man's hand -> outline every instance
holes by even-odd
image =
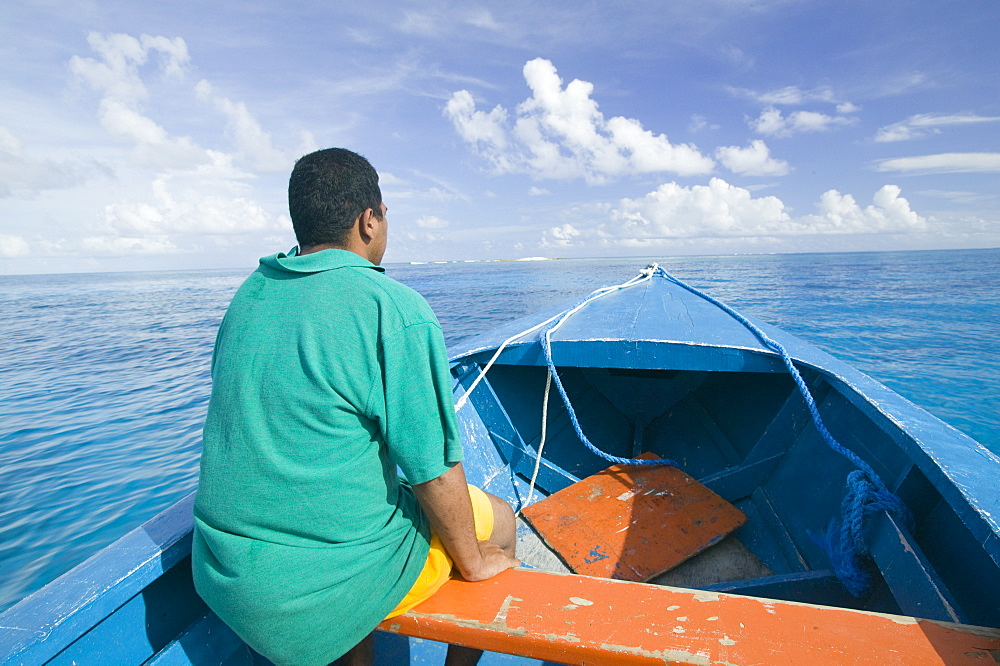
[[[470,582],[474,582],[489,579],[507,569],[522,564],[519,560],[508,555],[496,544],[488,540],[478,542],[481,557],[479,567],[475,569],[467,571],[460,570],[463,578]]]
[[[486,580],[505,570],[519,565],[520,561],[513,557],[513,542],[509,546],[509,553],[492,541],[477,541],[471,502],[462,465],[458,463],[442,475],[427,482],[413,486],[416,497],[429,518],[433,529],[441,540],[459,572],[465,580],[474,581]],[[496,520],[512,520],[512,514],[508,516],[495,515]],[[494,534],[498,531],[495,525]]]

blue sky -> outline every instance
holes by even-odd
[[[908,1],[521,2],[188,2],[141,2],[10,2],[0,25],[0,273],[252,267],[259,256],[294,246],[285,197],[286,178],[296,157],[319,147],[344,146],[365,154],[379,170],[391,225],[387,262],[450,260],[996,247],[1000,240],[1000,3]]]

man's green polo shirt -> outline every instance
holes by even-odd
[[[355,645],[396,605],[416,580],[428,552],[429,525],[409,486],[398,479],[397,464],[412,485],[434,479],[462,458],[443,337],[434,313],[419,294],[384,275],[383,269],[346,250],[326,250],[303,256],[279,254],[264,258],[235,294],[219,330],[212,365],[213,388],[205,426],[200,481],[196,502],[193,564],[196,588],[211,608],[250,645],[277,663],[326,664]]]

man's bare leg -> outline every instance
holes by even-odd
[[[374,662],[374,632],[373,632],[355,646],[336,661],[330,666],[371,666]]]
[[[504,500],[489,493],[485,493],[490,501],[494,517],[494,527],[489,539],[503,550],[509,557],[515,557],[516,543],[516,520],[511,506]]]
[[[509,557],[515,557],[516,541],[516,520],[512,509],[506,501],[489,493],[485,493],[490,501],[494,517],[494,526],[489,540],[499,546]],[[449,645],[445,663],[445,666],[474,666],[478,663],[483,651],[478,649],[455,645]]]

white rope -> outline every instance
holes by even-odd
[[[635,277],[621,284],[596,290],[570,310],[561,312],[540,323],[505,340],[498,348],[489,361],[463,395],[456,401],[455,410],[457,412],[464,407],[473,391],[484,378],[508,344],[547,325],[554,320],[560,319],[555,325],[545,331],[544,340],[547,349],[551,351],[551,334],[560,327],[568,318],[593,301],[616,291],[651,279],[659,265],[655,263],[644,269]],[[527,500],[521,504],[514,516],[520,514],[523,507],[530,505],[533,498],[546,440],[548,404],[553,376],[551,368],[547,368],[545,389],[543,399],[540,439],[533,471],[530,482]]]
[[[500,345],[485,367],[481,371],[477,377],[465,392],[455,403],[455,409],[456,413],[464,407],[473,391],[484,378],[504,350],[509,344],[522,337],[539,329],[557,319],[563,317],[555,326],[546,333],[546,342],[550,344],[549,334],[560,327],[567,318],[579,310],[585,305],[595,299],[622,288],[650,279],[658,265],[654,263],[641,271],[636,277],[622,284],[610,287],[606,287],[596,290],[580,303],[569,311],[563,311],[532,327],[508,338]]]
[[[547,418],[548,406],[552,377],[551,372],[547,371],[546,378],[546,385],[543,400],[541,430],[540,441],[536,455],[536,459],[531,479],[529,485],[529,490],[527,500],[520,504],[519,508],[515,513],[515,517],[522,512],[523,507],[530,505],[533,498],[537,478],[539,471],[546,439],[547,427]]]
[[[535,331],[561,316],[565,312],[561,312],[546,320],[505,340],[498,348],[485,367],[482,369],[477,377],[466,391],[455,403],[455,409],[456,413],[465,405],[473,391],[484,378],[495,362],[506,347],[512,342],[530,333]]]

